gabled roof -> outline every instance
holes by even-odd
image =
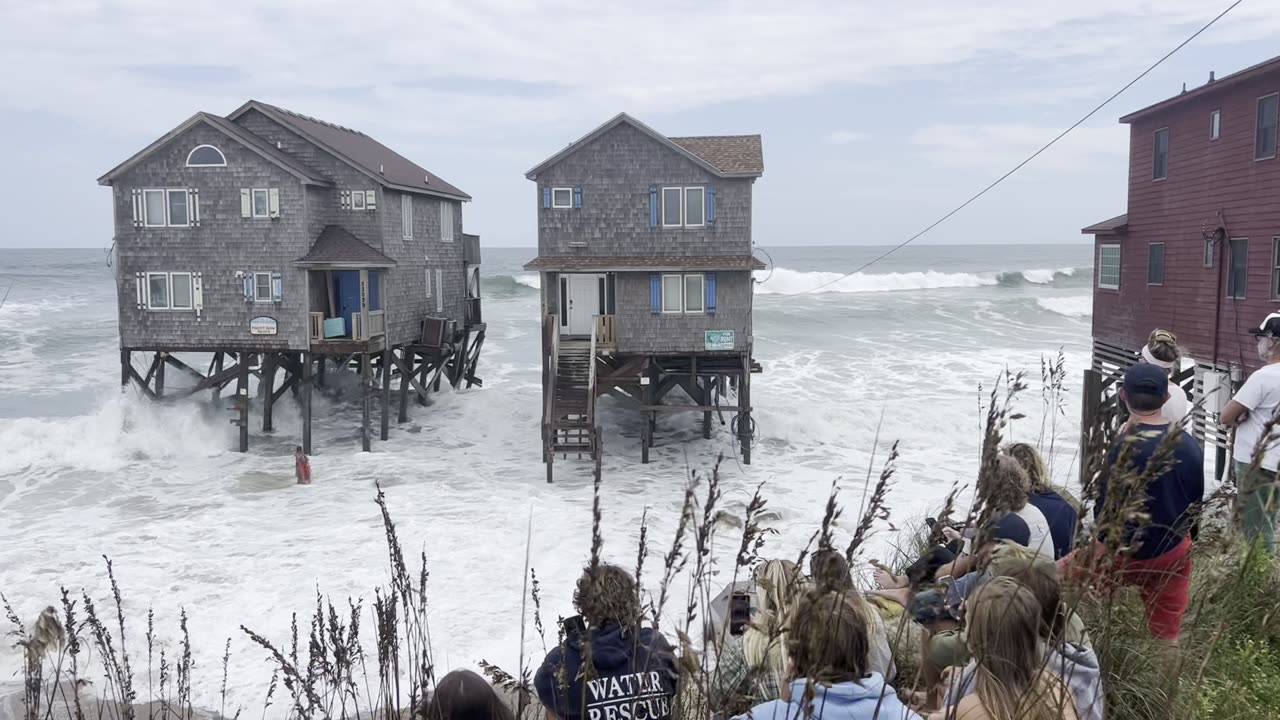
[[[198,112],[190,118],[117,166],[98,179],[99,184],[108,185],[117,177],[181,134],[198,124],[205,124],[222,132],[242,145],[297,177],[304,183],[316,185],[331,185],[329,181],[291,156],[281,151],[245,129],[218,116],[203,112]]]
[[[1120,123],[1129,123],[1188,100],[1198,98],[1220,89],[1227,88],[1272,72],[1280,72],[1280,55],[1245,69],[1211,81],[1201,86],[1128,114],[1120,118]]]
[[[1127,214],[1123,214],[1081,229],[1082,234],[1103,235],[1122,235],[1127,233]]]
[[[531,180],[536,179],[537,174],[557,163],[586,144],[623,123],[630,125],[676,153],[688,159],[715,175],[728,178],[737,177],[760,177],[763,173],[762,144],[760,135],[668,138],[624,112],[619,114],[527,172],[525,177]]]
[[[470,200],[471,196],[363,133],[262,102],[250,100],[227,117],[232,122],[251,110],[256,110],[288,128],[380,183],[397,190],[445,197],[462,200]]]
[[[750,255],[732,256],[601,256],[597,257],[583,256],[540,256],[524,265],[526,271],[578,271],[605,272],[628,271],[675,271],[679,270],[736,271],[761,270],[767,267],[762,261]]]
[[[343,227],[336,225],[329,225],[324,227],[308,253],[294,262],[297,267],[317,267],[330,266],[348,268],[379,268],[394,267],[396,262],[362,241]]]

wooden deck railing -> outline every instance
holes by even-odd
[[[593,331],[593,338],[598,339],[598,346],[601,351],[612,351],[616,349],[616,330],[615,326],[616,316],[612,315],[596,315]]]
[[[594,417],[595,411],[597,376],[597,338],[600,327],[598,323],[593,326],[591,338],[589,359],[588,390],[586,409],[587,409],[587,423],[590,428],[595,428],[595,421]]]
[[[377,337],[381,336],[385,334],[385,314],[383,310],[373,310],[369,312],[369,333],[368,338]]]
[[[311,312],[309,315],[309,337],[312,342],[320,342],[323,338],[323,331],[325,316],[323,312]]]

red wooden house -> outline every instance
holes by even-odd
[[[1279,57],[1215,80],[1211,72],[1206,84],[1120,118],[1131,130],[1127,214],[1082,229],[1096,238],[1093,316],[1093,369],[1104,372],[1129,365],[1153,328],[1171,329],[1197,365],[1192,399],[1259,366],[1254,338],[1246,333],[1272,311],[1280,310],[1280,160],[1277,155],[1280,102],[1280,61]],[[1211,415],[1227,400],[1228,390],[1205,395],[1207,413],[1197,412],[1196,433],[1221,446],[1226,441]]]

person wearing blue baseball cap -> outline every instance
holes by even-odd
[[[1233,449],[1234,472],[1237,486],[1236,513],[1244,537],[1249,541],[1260,540],[1267,551],[1274,553],[1276,528],[1280,513],[1280,495],[1277,491],[1280,445],[1276,438],[1275,417],[1280,405],[1280,313],[1270,313],[1258,327],[1249,331],[1257,337],[1258,356],[1266,364],[1254,372],[1220,414],[1220,424],[1236,428]]]

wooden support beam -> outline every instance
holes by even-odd
[[[327,362],[327,357],[323,355],[320,355],[317,361],[318,369],[317,385],[321,388],[325,388],[325,378]]]
[[[309,455],[312,451],[312,355],[308,351],[300,354],[302,366],[302,379],[301,388],[303,421],[302,434],[302,444],[304,452]]]
[[[163,361],[172,366],[176,369],[189,375],[196,378],[197,382],[204,380],[206,375],[191,367],[176,357],[171,354],[166,353]]]
[[[120,351],[121,373],[121,382],[122,392],[128,385],[131,379],[131,352],[125,348]]]
[[[420,376],[418,381],[414,386],[419,392],[418,403],[423,406],[427,405],[427,397],[425,389],[428,385],[428,377],[431,364],[429,358],[431,357],[425,352],[421,354],[421,361],[419,369]]]
[[[150,386],[151,382],[155,375],[157,368],[160,364],[160,357],[159,353],[155,353],[143,384],[149,386]]]
[[[702,402],[705,408],[703,412],[702,425],[702,434],[704,439],[711,439],[712,417],[712,406],[710,404],[714,396],[713,382],[711,378],[706,378],[703,385]]]
[[[402,377],[407,378],[412,386],[418,394],[420,403],[426,405],[426,399],[428,394],[427,387],[414,378],[414,373],[408,370],[408,366],[400,359],[393,358],[393,362],[401,369]]]
[[[751,408],[737,405],[723,405],[718,407],[710,405],[690,404],[659,404],[648,406],[642,405],[638,408],[644,412],[708,412],[713,410],[744,411],[750,412]]]
[[[361,354],[361,380],[362,414],[361,432],[362,450],[368,453],[371,449],[371,440],[370,427],[372,396],[371,363],[371,356],[367,352]]]
[[[404,423],[409,421],[408,408],[408,399],[412,378],[413,352],[401,347],[401,361],[397,362],[393,357],[393,362],[399,370],[400,377],[399,396],[399,408],[398,423]]]
[[[237,382],[236,399],[238,414],[239,444],[239,451],[243,453],[248,451],[249,443],[249,402],[248,387],[250,354],[241,353],[237,366]]]
[[[652,436],[654,432],[653,414],[642,409],[641,413],[642,423],[641,442],[642,446],[641,459],[642,464],[647,464],[649,460],[649,451],[652,444]],[[642,406],[652,406],[656,404],[655,397],[655,387],[654,382],[656,374],[651,366],[646,366],[644,372],[648,381],[642,385]]]
[[[126,370],[130,376],[147,396],[152,400],[157,400],[154,392],[143,377],[139,374],[130,362]]]
[[[211,363],[211,368],[208,377],[211,378],[222,375],[224,362],[224,353],[220,351],[215,353],[214,357]],[[222,385],[213,382],[213,400],[216,402],[220,400],[220,396]]]
[[[158,399],[163,399],[165,392],[165,372],[166,364],[164,361],[164,353],[157,352],[155,358],[155,374],[154,381],[155,397]]]
[[[382,392],[381,397],[381,423],[380,434],[381,440],[386,441],[389,436],[390,418],[392,410],[391,405],[391,367],[392,348],[389,344],[384,347],[382,356],[381,369]]]
[[[277,362],[277,354],[273,352],[268,352],[263,355],[261,371],[261,381],[259,387],[259,391],[263,399],[263,432],[273,432],[273,406],[275,398],[274,391],[274,386]]]
[[[738,424],[739,444],[742,450],[743,465],[751,465],[751,445],[753,441],[751,422],[750,376],[751,368],[751,360],[749,355],[742,355],[743,370],[739,387],[738,403],[739,407]]]
[[[484,342],[486,334],[486,325],[482,324],[475,327],[475,334],[471,342],[470,348],[467,353],[467,359],[464,374],[466,381],[466,386],[469,390],[473,385],[483,387],[483,381],[476,376],[476,369],[478,365],[478,361]]]
[[[206,378],[191,387],[174,396],[178,398],[188,397],[207,389],[213,388],[215,393],[215,399],[218,399],[219,391],[229,383],[235,380],[239,372],[239,365],[235,365],[231,367],[220,371],[216,374]]]
[[[306,368],[299,368],[296,372],[291,369],[286,379],[272,395],[272,402],[278,402],[285,392],[292,390],[296,395],[300,387],[302,374]]]

